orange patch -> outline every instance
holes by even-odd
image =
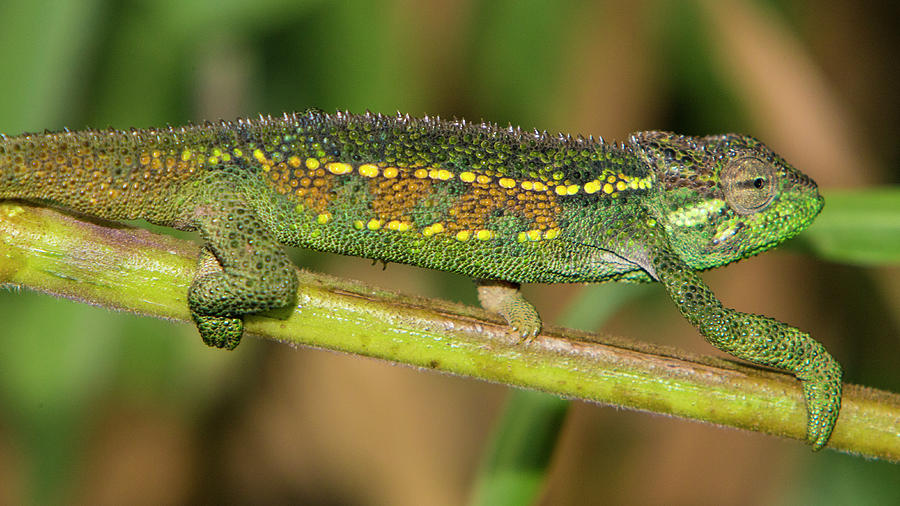
[[[374,199],[372,203],[372,207],[377,216],[381,219],[388,221],[394,220],[407,222],[412,221],[409,212],[414,207],[426,196],[431,195],[433,180],[414,177],[410,172],[401,169],[396,177],[390,179],[378,178],[371,181],[369,187]]]

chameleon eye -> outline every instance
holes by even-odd
[[[762,210],[770,204],[775,196],[775,174],[772,166],[757,158],[746,157],[730,161],[723,170],[721,178],[725,199],[729,206],[739,214],[745,215]]]

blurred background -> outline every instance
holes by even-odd
[[[3,0],[0,4],[0,131],[10,134],[63,128],[155,126],[316,108],[460,117],[620,140],[635,130],[668,129],[692,135],[737,131],[756,135],[828,190],[900,183],[897,4],[830,0],[664,0],[618,1],[463,0],[305,1],[273,0]],[[466,503],[509,388],[429,373],[368,359],[247,339],[234,354],[203,347],[194,327],[108,311],[18,290],[0,292],[0,504],[90,504],[291,503],[334,505],[453,505]],[[815,455],[798,442],[577,402],[568,410],[539,504],[900,504],[900,468],[828,451]],[[823,261],[787,248],[704,275],[726,305],[775,317],[809,331],[843,363],[847,382],[900,391],[900,268],[851,266]],[[474,287],[464,278],[406,267],[293,250],[298,265],[409,293],[476,303]],[[649,286],[596,331],[715,354],[658,288]],[[548,322],[557,321],[583,286],[530,286],[525,291]]]

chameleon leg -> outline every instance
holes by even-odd
[[[212,347],[232,349],[239,344],[243,331],[243,315],[287,306],[295,300],[298,283],[293,266],[280,246],[273,240],[263,224],[235,188],[241,188],[225,180],[211,185],[207,185],[199,204],[195,207],[193,219],[206,244],[199,259],[197,273],[189,289],[188,300],[190,311],[204,342]]]
[[[479,301],[485,309],[499,314],[507,323],[511,327],[524,338],[530,338],[536,336],[540,331],[542,324],[540,317],[533,305],[524,298],[517,283],[492,280],[478,280],[477,284]]]
[[[816,451],[826,444],[837,421],[841,401],[841,367],[822,345],[798,329],[767,317],[739,312],[722,306],[713,293],[692,269],[672,253],[663,252],[653,259],[657,279],[662,283],[683,314],[713,346],[734,356],[754,363],[786,370],[794,374],[801,383],[807,407],[807,439]]]

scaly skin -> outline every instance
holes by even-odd
[[[801,381],[808,408],[808,439],[816,450],[826,444],[840,411],[841,369],[834,359],[806,333],[772,319],[724,308],[697,273],[757,254],[798,233],[812,221],[824,204],[813,182],[753,138],[731,134],[698,138],[643,131],[621,144],[463,122],[310,111],[302,114],[156,130],[61,132],[0,138],[0,197],[39,202],[110,220],[138,219],[200,233],[204,242],[197,275],[188,291],[189,306],[203,340],[211,346],[233,349],[243,333],[243,316],[294,304],[298,280],[280,245],[284,244],[462,273],[478,279],[481,304],[503,316],[524,338],[538,334],[541,324],[537,311],[518,293],[518,283],[599,282],[612,280],[661,282],[682,313],[715,346],[741,359],[790,371]]]

